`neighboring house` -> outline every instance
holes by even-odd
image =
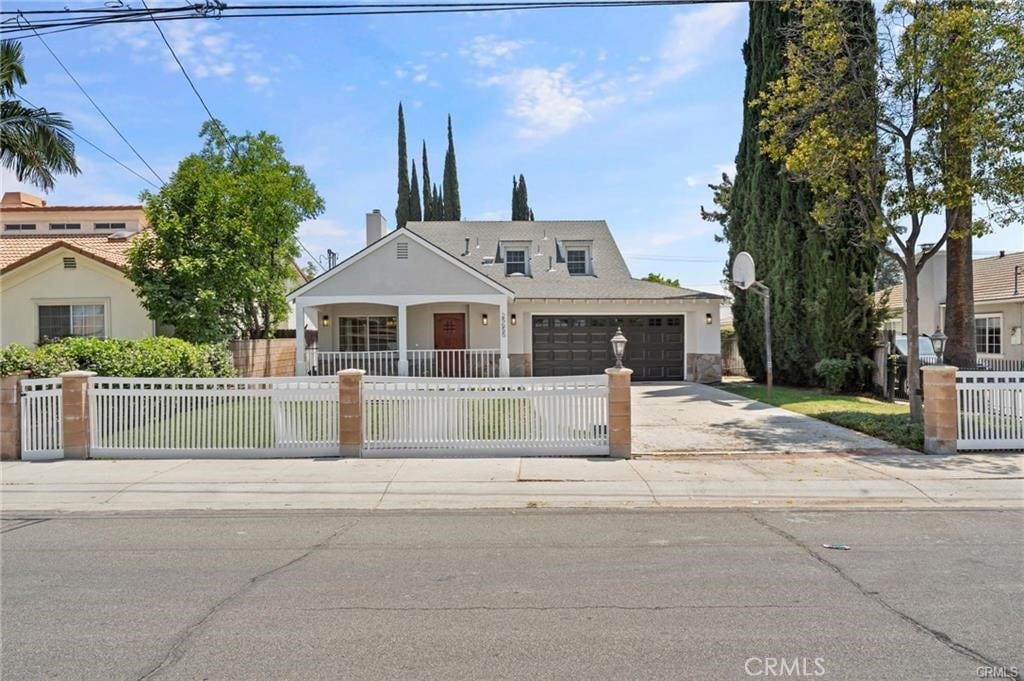
[[[299,372],[326,373],[352,365],[379,374],[541,376],[600,373],[615,363],[609,342],[619,324],[628,340],[624,364],[634,370],[633,380],[685,379],[714,383],[721,378],[719,311],[724,296],[633,279],[605,221],[525,221],[409,222],[405,228],[388,232],[384,217],[376,210],[367,215],[367,246],[291,294],[296,306],[320,321],[318,350],[306,353],[297,345]]]
[[[996,256],[974,260],[974,296],[977,352],[980,360],[1024,360],[1024,345],[1022,341],[1022,328],[1024,324],[1024,251],[1012,253],[1001,252]],[[921,334],[930,335],[936,329],[944,326],[947,268],[946,251],[938,251],[923,267],[919,277],[919,326]],[[905,334],[904,292],[902,284],[889,289],[889,307],[896,316],[883,327]],[[877,294],[880,299],[884,292]]]
[[[113,337],[134,339],[155,335],[155,325],[135,295],[131,284],[124,275],[126,256],[132,238],[146,226],[142,208],[138,205],[97,206],[49,206],[40,198],[20,192],[6,192],[0,203],[0,345],[15,343],[32,346],[47,338],[71,336]]]

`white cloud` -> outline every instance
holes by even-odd
[[[719,35],[740,16],[741,8],[738,4],[719,4],[693,11],[678,13],[673,18],[670,31],[659,54],[659,64],[653,78],[653,85],[677,80],[690,73],[701,65],[707,53],[716,45]]]
[[[428,78],[428,74],[425,72],[421,72],[414,75],[413,81],[418,83],[425,82]]]
[[[408,73],[407,71],[401,68],[395,68],[394,73],[395,77],[399,79],[403,79]]]
[[[688,187],[695,187],[699,181],[696,177],[692,176],[686,176],[685,182]]]
[[[270,78],[260,74],[253,73],[246,76],[245,83],[255,90],[260,90],[266,87],[270,82]]]
[[[479,66],[494,66],[500,60],[509,58],[515,52],[524,47],[527,43],[523,41],[507,40],[501,40],[494,34],[475,36],[467,48],[460,49],[459,54],[469,58]]]

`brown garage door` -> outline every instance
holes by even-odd
[[[634,370],[633,380],[681,380],[684,375],[684,316],[533,316],[533,375],[539,376],[600,374],[615,363],[609,342],[619,324],[628,340],[624,365]]]

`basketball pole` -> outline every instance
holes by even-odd
[[[773,379],[772,344],[770,313],[771,295],[770,289],[760,282],[754,281],[751,286],[763,299],[764,303],[764,314],[766,369],[766,378],[767,396],[772,397]]]

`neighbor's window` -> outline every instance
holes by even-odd
[[[1001,324],[1002,318],[998,315],[991,316],[980,316],[975,318],[976,330],[976,348],[978,353],[996,355],[1001,354],[1002,350],[1001,333]]]
[[[71,336],[86,336],[105,337],[105,310],[103,304],[72,304],[68,305],[38,305],[38,319],[39,341],[43,342]]]
[[[81,230],[81,223],[49,223],[49,229],[53,231]]]
[[[9,223],[4,225],[5,231],[34,231],[36,228],[36,224],[14,223]]]
[[[570,275],[584,275],[588,274],[589,266],[589,258],[587,249],[575,249],[571,248],[566,251],[566,259],[568,271]]]
[[[393,317],[339,317],[339,351],[346,352],[381,351],[397,350],[397,319]]]
[[[514,274],[521,274],[525,275],[527,273],[526,266],[526,250],[505,250],[506,276]]]
[[[101,230],[122,230],[126,229],[126,223],[122,222],[107,222],[103,223],[94,223],[94,229]]]

